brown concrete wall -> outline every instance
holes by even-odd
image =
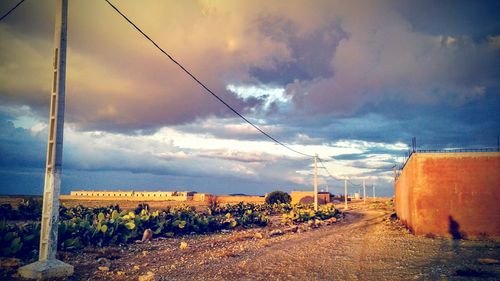
[[[200,193],[195,193],[193,196],[193,200],[195,201],[202,202],[209,201],[209,199],[211,195],[210,194]]]
[[[395,184],[395,206],[398,217],[417,235],[428,234],[452,237],[500,237],[500,152],[492,152],[472,153],[417,153],[413,154]]]
[[[314,201],[314,192],[312,191],[292,191],[290,195],[291,195],[292,200],[291,202],[292,204],[296,204],[300,203],[305,204],[313,203]],[[321,192],[323,193],[318,193],[318,204],[325,204],[330,202],[330,195],[329,193],[325,193]]]

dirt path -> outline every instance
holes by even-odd
[[[88,249],[81,253],[60,253],[59,258],[75,266],[75,276],[63,280],[136,280],[150,270],[155,276],[156,280],[500,280],[500,264],[480,264],[478,258],[487,258],[500,259],[500,243],[492,241],[452,241],[448,239],[417,237],[410,234],[396,222],[390,220],[390,210],[386,208],[371,209],[353,206],[355,209],[346,213],[344,218],[337,223],[299,233],[289,233],[277,236],[269,236],[272,227],[208,235],[198,235],[179,238],[159,239],[147,244],[134,244],[122,247],[99,249]],[[183,241],[189,245],[187,249],[181,250],[178,245]],[[99,270],[98,266],[108,266],[109,270]],[[261,233],[263,238],[254,238]],[[15,274],[10,276],[16,280]]]
[[[445,280],[462,280],[460,273],[493,279],[500,277],[500,267],[492,265],[482,266],[476,260],[482,257],[499,258],[499,243],[491,243],[467,241],[455,245],[447,240],[415,237],[388,221],[388,213],[381,211],[354,211],[347,214],[345,221],[339,224],[303,234],[299,237],[275,242],[266,247],[254,250],[234,259],[230,262],[221,260],[202,275],[194,277],[197,279],[210,279],[283,280]]]

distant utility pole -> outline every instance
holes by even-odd
[[[394,175],[394,181],[395,183],[397,179],[396,166],[396,162],[393,167]]]
[[[366,204],[366,192],[365,179],[363,179],[363,196],[364,204]]]
[[[46,169],[44,187],[40,238],[39,261],[21,267],[18,271],[21,276],[25,278],[36,279],[46,279],[58,277],[69,276],[73,274],[74,268],[70,265],[56,259],[58,230],[59,200],[61,184],[62,168],[63,137],[64,121],[65,97],[66,63],[67,29],[67,20],[68,0],[58,0],[56,13],[54,37],[54,56],[52,76],[52,84],[50,98],[50,105],[47,149],[46,160]]]
[[[348,203],[347,196],[348,198],[347,189],[347,175],[344,180],[344,187],[345,191],[344,189],[345,204],[344,209],[347,210],[348,208]]]
[[[317,211],[318,209],[318,188],[317,183],[318,185],[317,174],[317,154],[315,154],[314,159],[314,210]]]
[[[375,184],[372,184],[373,199],[375,200],[376,197],[375,192]]]

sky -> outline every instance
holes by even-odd
[[[111,1],[161,46],[225,101],[269,134],[296,150],[321,157],[327,169],[319,168],[319,188],[337,194],[343,192],[344,183],[329,176],[350,178],[349,193],[359,191],[363,180],[381,196],[393,196],[393,164],[402,162],[412,137],[416,137],[418,149],[472,148],[497,147],[500,121],[500,1],[214,1]],[[198,85],[146,40],[103,1],[71,0],[69,6],[67,67],[62,194],[75,190],[189,190],[219,194],[264,194],[273,190],[313,190],[313,159],[295,153],[274,143],[235,115]],[[0,23],[0,194],[43,194],[55,8],[55,0],[26,1]],[[0,15],[19,1],[0,1]]]

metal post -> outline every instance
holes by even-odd
[[[54,55],[50,101],[50,106],[48,130],[48,138],[46,160],[46,169],[44,186],[40,241],[39,256],[39,261],[20,268],[19,273],[22,277],[36,279],[44,279],[58,277],[69,276],[73,274],[73,266],[62,262],[56,259],[58,229],[59,201],[61,183],[62,167],[63,134],[64,124],[65,94],[66,62],[67,30],[67,20],[68,0],[58,0],[56,13],[54,37]]]
[[[345,204],[344,209],[346,210],[348,209],[347,190],[347,178],[346,176],[344,180],[344,184],[345,190],[344,189]]]
[[[363,196],[364,204],[366,204],[366,192],[365,179],[363,179]]]
[[[317,211],[318,209],[318,190],[317,183],[318,185],[317,176],[317,154],[315,154],[314,159],[314,210]]]

